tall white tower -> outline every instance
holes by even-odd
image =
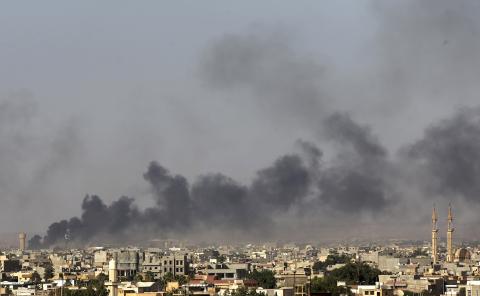
[[[432,212],[432,256],[433,264],[436,264],[438,259],[438,252],[437,254],[438,247],[437,243],[438,239],[437,217],[435,206],[434,205]]]
[[[19,247],[20,251],[24,251],[26,248],[26,234],[24,232],[20,232],[22,233],[19,233]]]
[[[453,262],[454,260],[453,241],[453,234],[454,230],[453,225],[453,217],[451,205],[449,205],[447,223],[448,223],[447,234],[447,262]]]
[[[109,261],[109,269],[108,273],[109,281],[105,283],[109,290],[109,296],[118,296],[118,284],[117,279],[118,277],[117,264],[115,259],[113,259]]]

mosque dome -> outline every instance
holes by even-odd
[[[471,259],[471,255],[469,251],[465,248],[460,248],[456,250],[455,255],[455,260],[459,262],[463,262]]]

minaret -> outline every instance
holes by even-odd
[[[435,206],[433,207],[432,216],[432,256],[433,264],[436,264],[437,262],[438,256],[437,252],[438,246],[437,248],[438,235],[437,220],[437,216]]]
[[[449,204],[448,214],[448,218],[447,220],[448,224],[447,233],[447,262],[452,262],[454,261],[453,242],[453,234],[454,230],[453,225],[453,218],[451,205]]]
[[[25,251],[26,245],[26,234],[24,232],[20,232],[22,233],[19,233],[19,247],[20,251]]]
[[[108,274],[109,278],[108,282],[105,282],[105,287],[106,285],[109,291],[109,296],[118,296],[118,281],[117,283],[118,277],[117,264],[115,259],[113,259],[109,261],[109,270]]]

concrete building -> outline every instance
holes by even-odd
[[[145,273],[150,272],[156,280],[163,276],[162,261],[162,260],[161,256],[157,253],[146,252],[143,254],[142,267],[142,272]]]
[[[21,265],[20,260],[19,260],[13,256],[7,255],[1,255],[0,258],[0,263],[1,271],[6,272],[13,272],[20,271],[21,269]]]
[[[245,263],[229,264],[224,263],[222,264],[208,265],[205,271],[207,275],[219,277],[217,278],[221,279],[244,279],[247,275],[250,270],[250,265]]]
[[[116,267],[118,278],[128,280],[134,277],[140,269],[139,258],[139,252],[136,250],[119,250],[112,255],[116,262]]]
[[[94,256],[94,263],[93,261],[94,266],[98,268],[102,268],[108,264],[108,255],[107,251],[103,250],[97,250],[99,251],[95,251]]]
[[[356,295],[361,296],[393,296],[395,291],[391,288],[386,286],[379,283],[374,284],[376,285],[359,285],[356,290],[357,291],[354,291]]]
[[[408,264],[408,258],[399,258],[391,256],[381,255],[379,256],[378,257],[378,269],[382,271],[393,272],[398,272],[401,266],[404,265]]]
[[[465,287],[465,296],[480,296],[480,281],[478,280],[475,280],[471,281],[467,281],[467,283]]]
[[[166,273],[170,273],[174,275],[187,275],[188,273],[188,264],[187,255],[178,255],[175,254],[171,255],[163,256],[161,257],[162,269],[162,275],[165,275]]]
[[[290,287],[294,289],[294,296],[305,296],[309,294],[309,276],[303,273],[298,273],[288,273],[280,275],[276,275],[277,281],[277,285],[280,287]]]
[[[284,287],[276,289],[265,289],[260,287],[256,289],[256,292],[265,294],[267,296],[294,296],[293,293],[293,288],[291,287]]]
[[[158,279],[164,276],[168,273],[170,273],[174,276],[181,276],[188,275],[189,269],[189,264],[188,260],[187,255],[171,254],[173,255],[163,255],[163,256],[156,252],[144,252],[142,256],[141,265],[141,271],[144,273],[150,272],[149,273],[153,274],[154,278]]]

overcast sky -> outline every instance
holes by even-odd
[[[388,4],[378,1],[218,1],[64,1],[4,2],[0,12],[0,232],[26,231],[44,233],[50,222],[80,214],[82,200],[86,194],[99,194],[107,203],[124,195],[135,197],[140,208],[152,204],[148,183],[142,177],[151,161],[157,161],[174,173],[181,174],[191,180],[202,174],[218,171],[244,184],[251,182],[258,170],[268,166],[279,156],[293,152],[298,138],[314,143],[324,151],[326,160],[335,158],[335,145],[330,145],[320,131],[321,119],[334,112],[348,112],[353,120],[367,127],[386,150],[389,158],[395,158],[399,151],[421,139],[426,128],[451,117],[462,107],[473,108],[478,104],[480,50],[478,4],[472,1],[404,1]],[[254,65],[241,72],[243,60],[224,69],[221,63],[224,49],[228,56],[262,53]],[[422,230],[428,230],[428,217],[434,196],[421,201],[424,207]],[[473,197],[462,197],[457,204],[460,212]],[[300,98],[313,89],[314,94],[307,100]],[[448,198],[436,202],[445,206]]]

